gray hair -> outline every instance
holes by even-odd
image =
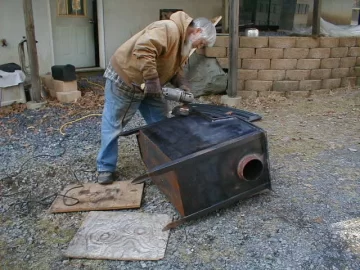
[[[208,43],[208,46],[211,47],[215,44],[216,38],[216,29],[212,22],[206,18],[202,17],[194,19],[193,21],[195,29],[196,28],[200,28],[202,29],[202,33],[200,33],[200,38],[204,38]]]

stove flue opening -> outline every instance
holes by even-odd
[[[264,166],[263,165],[262,158],[257,155],[249,155],[247,156],[246,156],[239,162],[238,167],[238,175],[242,180],[249,181],[254,181],[258,179],[261,175],[263,171]]]

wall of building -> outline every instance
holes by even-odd
[[[0,64],[13,62],[19,64],[18,44],[26,34],[25,33],[25,27],[22,3],[20,0],[1,0],[0,7],[0,39],[6,39],[8,46],[6,47],[0,47]],[[38,42],[38,54],[40,69],[40,73],[45,73],[51,70],[52,55],[52,51],[49,16],[48,13],[48,0],[33,0],[33,5],[34,19],[36,34],[36,38]]]
[[[203,17],[212,18],[223,14],[222,7],[222,1],[218,0],[170,0],[117,0],[104,0],[105,42],[106,62],[107,62],[115,50],[130,37],[142,29],[148,24],[159,19],[159,15],[160,9],[182,9],[193,17]]]
[[[176,8],[183,9],[194,17],[203,16],[211,18],[222,14],[222,1],[214,0],[208,0],[205,5],[203,0],[135,0],[104,0],[104,7],[105,48],[107,62],[116,48],[124,42],[131,36],[151,22],[159,19],[159,10]],[[7,39],[8,47],[0,47],[0,64],[12,62],[19,63],[18,44],[25,35],[25,30],[22,1],[18,0],[1,0],[0,9],[0,39]],[[33,8],[36,33],[36,38],[38,41],[38,54],[41,75],[51,70],[52,60],[51,27],[48,8],[48,0],[33,0]]]
[[[322,10],[321,14],[323,19],[334,24],[341,25],[351,25],[352,15],[353,0],[322,0]],[[308,21],[308,25],[312,25],[312,19],[313,1],[309,0],[310,8],[311,12],[309,14]]]
[[[250,97],[267,96],[270,94],[274,94],[290,96],[294,95],[306,97],[312,94],[321,93],[329,93],[330,90],[355,87],[360,68],[355,68],[360,62],[360,38],[351,37],[349,38],[341,38],[323,37],[319,38],[303,37],[240,37],[240,43],[238,65],[238,76],[239,94],[244,97]],[[205,48],[204,54],[209,57],[216,57],[219,63],[224,69],[228,68],[229,63],[228,58],[228,36],[218,36],[215,48]]]
[[[351,24],[353,0],[323,0],[322,9],[322,15],[323,19],[335,24],[343,25],[347,25]]]
[[[297,0],[297,3],[294,18],[294,26],[306,27],[308,23],[308,19],[309,15],[312,11],[312,6],[313,0]],[[310,8],[311,6],[311,10]]]

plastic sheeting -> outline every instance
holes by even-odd
[[[356,36],[360,36],[360,26],[358,25],[336,25],[328,22],[321,18],[320,21],[320,34],[325,36],[334,37],[343,37]],[[307,35],[311,35],[312,33],[312,27],[294,27],[292,33],[297,34]]]
[[[24,82],[26,78],[26,77],[23,71],[19,70],[17,70],[13,72],[10,73],[6,72],[0,70],[0,88],[4,88],[14,86]]]

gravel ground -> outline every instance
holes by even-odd
[[[262,114],[263,118],[258,124],[268,132],[273,191],[253,197],[203,218],[189,222],[171,231],[165,258],[155,262],[133,262],[90,260],[69,260],[62,255],[84,219],[87,213],[51,214],[47,211],[55,195],[70,183],[94,181],[95,160],[100,143],[100,117],[90,117],[65,128],[66,136],[60,134],[59,129],[62,124],[90,113],[101,113],[102,97],[95,96],[90,91],[87,98],[72,106],[64,105],[51,101],[47,107],[38,111],[29,111],[16,107],[17,113],[9,114],[4,108],[0,110],[0,160],[0,269],[360,269],[360,91],[337,93],[331,96],[294,100],[276,97],[249,101],[243,104],[241,108]],[[119,169],[121,180],[130,180],[145,171],[140,158],[134,136],[121,139]],[[165,213],[178,218],[177,212],[153,184],[146,183],[141,211],[151,213]],[[129,124],[127,129],[145,124],[138,113]],[[203,100],[216,103],[219,97],[211,97]]]

